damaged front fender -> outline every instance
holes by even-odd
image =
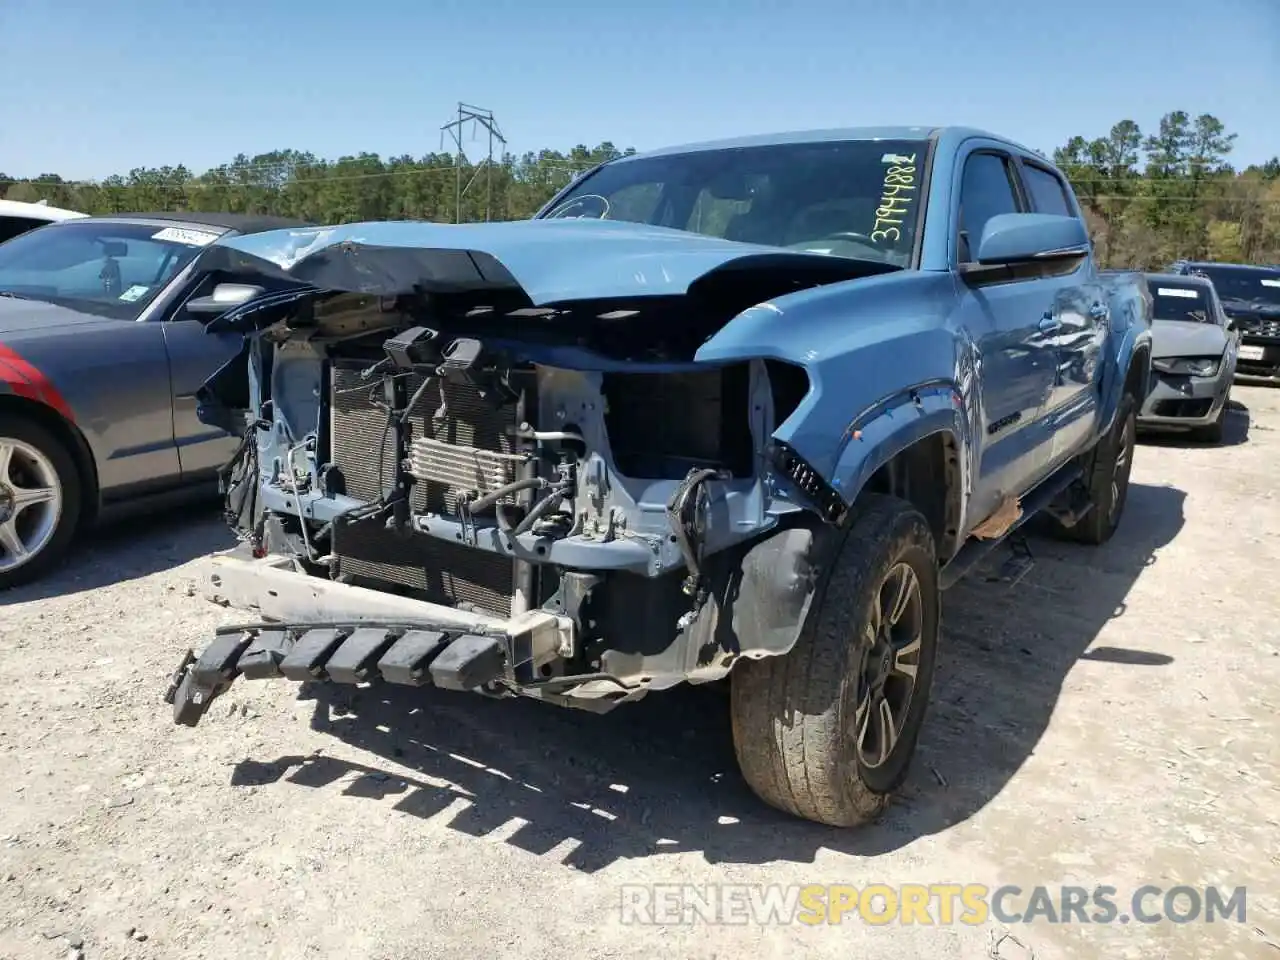
[[[723,363],[749,358],[771,359],[804,371],[808,390],[791,408],[780,412],[773,436],[783,454],[798,463],[785,473],[812,471],[832,498],[850,506],[874,471],[904,449],[929,436],[942,433],[963,452],[959,466],[964,486],[971,474],[978,403],[975,348],[971,341],[949,329],[945,321],[955,294],[951,276],[914,271],[861,279],[858,283],[818,287],[777,298],[745,310],[706,342],[694,357],[698,361]]]

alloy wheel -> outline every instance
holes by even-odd
[[[863,639],[858,676],[858,698],[853,721],[853,735],[859,759],[866,768],[873,769],[886,764],[901,736],[915,690],[923,637],[924,614],[923,595],[919,578],[911,564],[900,562],[891,567],[877,592]]]
[[[62,511],[62,491],[57,472],[49,458],[34,446],[14,438],[0,437],[0,572],[7,572],[22,566],[40,553],[54,537]]]

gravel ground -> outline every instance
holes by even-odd
[[[237,684],[196,730],[174,727],[160,694],[181,652],[236,616],[196,595],[202,555],[230,544],[214,514],[106,533],[84,547],[59,576],[0,600],[0,956],[7,958],[465,958],[485,948],[507,957],[721,957],[1280,958],[1280,877],[1279,604],[1269,578],[1280,568],[1280,514],[1273,473],[1280,454],[1280,390],[1237,387],[1227,443],[1217,449],[1164,440],[1139,447],[1127,513],[1115,541],[1100,550],[1033,539],[1037,564],[1017,588],[976,577],[949,593],[936,695],[910,783],[882,822],[862,831],[838,832],[774,815],[751,798],[734,770],[722,695],[706,690],[677,691],[602,717],[464,696],[310,692],[282,681]],[[1140,884],[1248,886],[1247,922],[1130,924],[824,925],[624,926],[619,919],[621,884],[656,883],[867,883],[1112,884],[1122,905]]]

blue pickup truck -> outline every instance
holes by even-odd
[[[610,161],[577,178],[530,221],[460,225],[397,222],[274,231],[216,241],[207,254],[228,283],[188,309],[206,316],[210,336],[243,336],[242,354],[204,386],[201,417],[245,438],[226,474],[226,511],[243,544],[210,560],[207,593],[246,614],[182,659],[165,694],[177,723],[192,726],[236,677],[440,687],[604,711],[678,684],[728,680],[734,740],[745,780],[770,805],[822,823],[853,826],[877,815],[904,777],[923,725],[936,660],[943,591],[1037,514],[1074,540],[1100,545],[1113,535],[1125,507],[1138,409],[1150,383],[1151,301],[1140,275],[1100,272],[1071,186],[1045,158],[1006,139],[971,129],[906,127],[767,136],[664,150]]]

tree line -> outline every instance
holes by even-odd
[[[280,215],[321,223],[410,218],[442,222],[528,218],[576,174],[600,162],[635,152],[606,141],[592,148],[581,144],[568,151],[546,150],[475,163],[447,152],[389,157],[367,152],[330,161],[297,150],[280,150],[254,156],[238,155],[230,162],[198,174],[184,166],[141,167],[94,182],[69,181],[53,173],[22,179],[0,174],[0,194],[11,200],[39,201],[95,214],[135,211],[215,211]],[[1100,137],[1074,136],[1051,154],[1076,189],[1104,266],[1156,269],[1179,257],[1248,262],[1280,262],[1280,158],[1238,170],[1228,161],[1237,136],[1213,115],[1173,111],[1160,118],[1157,131],[1145,133],[1134,120],[1122,120]]]

